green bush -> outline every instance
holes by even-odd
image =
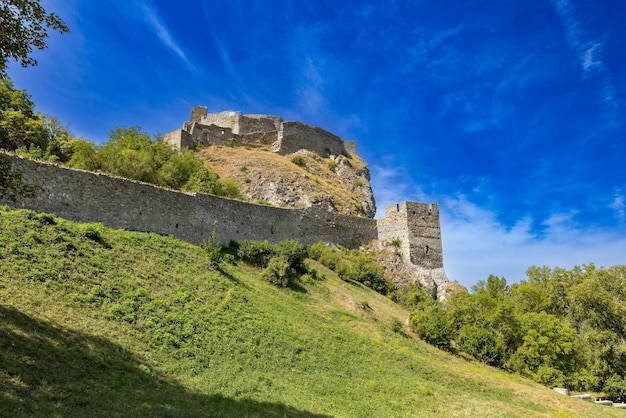
[[[260,241],[245,240],[245,241],[240,242],[237,251],[238,257],[247,263],[255,266],[265,268],[268,264],[270,259],[274,254],[274,250],[273,245],[266,240]]]
[[[609,378],[608,378],[603,387],[603,391],[605,392],[605,396],[615,402],[626,402],[626,378],[622,376],[617,375],[613,375]]]
[[[464,325],[459,331],[459,335],[456,341],[460,349],[471,355],[477,359],[489,365],[497,366],[501,364],[502,357],[504,354],[504,345],[493,331],[472,325]]]
[[[396,318],[393,318],[391,322],[391,326],[390,327],[392,331],[392,332],[402,334],[404,333],[404,328],[402,322]]]
[[[452,328],[449,322],[446,314],[439,302],[435,301],[428,301],[420,304],[410,315],[410,326],[419,337],[428,343],[443,350],[449,350],[451,341],[452,332]]]
[[[546,364],[542,364],[537,370],[537,372],[532,376],[535,381],[544,385],[553,387],[556,386],[560,387],[567,386],[566,381],[566,376],[562,371],[555,368]]]
[[[398,289],[395,285],[385,279],[382,267],[369,255],[358,251],[342,252],[321,242],[308,247],[307,251],[309,256],[337,273],[342,280],[358,282],[384,295],[390,296]]]
[[[292,163],[299,166],[303,166],[305,162],[305,161],[304,157],[300,155],[295,155],[291,160]]]
[[[107,247],[107,243],[102,235],[104,229],[104,225],[100,223],[94,224],[83,224],[81,227],[81,234],[85,237],[93,241],[103,245]]]
[[[341,279],[348,281],[355,281],[363,284],[379,293],[386,295],[395,287],[384,278],[384,272],[381,266],[377,263],[367,254],[358,254],[352,258],[350,264],[344,264],[337,272]]]
[[[294,276],[295,278],[295,270],[290,265],[288,258],[283,255],[271,257],[266,267],[261,274],[262,278],[272,284],[279,287],[286,287]]]
[[[405,289],[403,293],[403,298],[399,300],[401,304],[406,307],[411,309],[417,307],[420,303],[431,300],[432,298],[431,294],[424,287],[418,283],[413,283],[408,285]]]
[[[284,256],[287,260],[291,268],[301,273],[308,272],[304,265],[304,260],[306,256],[306,250],[297,240],[287,239],[280,242],[274,246],[274,254],[280,256]]]
[[[333,161],[332,161],[328,163],[328,166],[329,170],[334,172],[336,170],[337,166],[337,164]]]

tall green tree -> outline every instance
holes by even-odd
[[[56,31],[62,34],[68,32],[68,28],[61,18],[53,13],[48,13],[40,4],[40,0],[0,0],[0,72],[4,72],[10,59],[16,60],[24,67],[37,64],[36,60],[31,55],[34,49],[42,50],[47,47],[46,42],[49,30]]]
[[[618,265],[605,269],[598,269],[592,264],[587,266],[580,282],[571,291],[571,298],[576,308],[576,319],[580,322],[586,321],[596,328],[611,331],[618,336],[622,344],[626,346],[626,266]]]
[[[25,91],[16,89],[9,77],[5,74],[0,73],[0,148],[13,151],[20,147],[29,147],[32,145],[41,149],[47,148],[49,135],[44,125],[44,116],[34,111],[35,106],[30,97]]]
[[[551,385],[563,385],[567,383],[567,375],[576,371],[578,342],[575,330],[563,322],[556,316],[543,312],[537,313],[531,312],[521,316],[521,324],[523,336],[523,342],[510,359],[509,365],[512,369],[528,376],[541,383]]]

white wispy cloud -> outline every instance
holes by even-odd
[[[617,191],[613,202],[609,205],[611,209],[613,209],[616,217],[621,220],[626,219],[626,201],[625,196],[620,193],[620,191]]]
[[[532,265],[569,268],[592,262],[600,266],[608,266],[626,263],[624,252],[626,245],[626,237],[622,234],[591,227],[582,227],[572,222],[572,213],[554,214],[542,222],[545,228],[540,237],[532,231],[534,220],[530,218],[521,219],[509,229],[498,221],[495,213],[481,208],[468,201],[463,196],[447,197],[441,201],[441,221],[445,268],[449,278],[470,286],[480,280],[484,280],[491,274],[506,277],[509,282],[515,282],[525,278],[525,271]],[[617,200],[617,206],[623,210],[623,201]]]
[[[223,65],[226,69],[233,77],[238,78],[238,73],[234,64],[232,60],[227,46],[224,41],[223,41],[216,36],[214,38],[215,43],[218,47],[220,59]]]
[[[491,274],[506,278],[509,283],[524,279],[526,270],[532,265],[569,268],[579,265],[591,263],[601,266],[625,264],[624,251],[626,247],[626,234],[614,230],[610,231],[597,227],[580,225],[575,219],[576,211],[558,212],[541,219],[527,216],[508,226],[499,220],[497,212],[482,207],[472,202],[464,194],[450,195],[427,195],[421,186],[411,182],[407,169],[393,157],[381,158],[380,163],[371,166],[372,181],[377,203],[377,218],[383,217],[385,206],[407,200],[439,203],[440,208],[442,239],[445,271],[451,280],[456,280],[469,287],[479,280],[484,280]],[[611,205],[617,216],[626,217],[626,198],[618,191]],[[479,188],[481,179],[476,179]]]
[[[602,52],[604,48],[604,44],[591,36],[583,28],[580,21],[576,18],[574,3],[570,0],[552,0],[553,6],[563,25],[565,38],[568,46],[574,50],[577,54],[582,71],[582,77],[586,79],[595,79],[599,80],[600,89],[599,94],[600,99],[604,106],[604,115],[609,128],[619,126],[621,123],[619,119],[620,113],[619,103],[616,98],[616,88],[613,79],[608,70],[602,58]]]
[[[301,25],[294,29],[293,36],[287,56],[290,60],[284,64],[291,69],[291,77],[287,80],[296,97],[295,107],[302,118],[307,121],[314,121],[333,120],[337,118],[333,110],[332,98],[341,93],[332,88],[338,85],[338,81],[347,77],[345,70],[334,56],[326,51],[324,40],[330,29],[325,23]]]
[[[139,2],[137,5],[143,20],[150,28],[154,34],[158,37],[161,42],[182,61],[190,72],[195,72],[195,69],[185,53],[175,40],[169,30],[164,24],[159,16],[155,7],[150,2]]]

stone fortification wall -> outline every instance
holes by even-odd
[[[277,116],[246,114],[241,117],[239,121],[239,132],[236,132],[241,135],[259,132],[265,132],[278,131],[283,120]]]
[[[347,152],[344,145],[344,141],[338,136],[318,127],[313,127],[300,122],[283,122],[281,131],[279,129],[279,142],[275,151],[280,154],[284,155],[293,153],[301,149],[305,149],[316,153],[321,156],[326,157],[329,153],[335,155],[345,154]]]
[[[232,140],[237,144],[252,145],[272,145],[274,151],[282,155],[294,153],[302,149],[308,150],[316,153],[322,157],[326,157],[330,154],[336,155],[347,154],[356,154],[356,143],[352,141],[344,141],[339,137],[321,128],[310,126],[300,122],[285,122],[281,117],[255,114],[244,115],[234,111],[226,111],[215,113],[208,113],[206,106],[195,106],[191,111],[190,121],[184,123],[182,128],[166,134],[164,138],[165,142],[176,148],[188,147],[193,149],[200,145],[222,144],[227,141]]]
[[[343,141],[344,148],[346,152],[353,155],[357,155],[356,148],[356,142],[354,141]]]
[[[100,222],[109,227],[166,233],[195,244],[200,244],[212,235],[213,221],[217,222],[217,238],[226,245],[232,240],[267,240],[274,242],[289,238],[298,240],[307,245],[321,241],[330,242],[350,248],[359,247],[377,238],[376,221],[372,219],[327,213],[322,207],[313,207],[301,210],[275,208],[210,195],[182,193],[142,183],[95,173],[70,169],[11,156],[14,168],[22,173],[23,182],[35,186],[35,198],[21,198],[16,205],[9,201],[0,202],[14,208],[25,208],[41,212],[51,213],[71,220],[85,222]]]
[[[200,146],[215,145],[222,145],[230,142],[234,145],[239,146],[273,146],[278,140],[278,131],[261,132],[253,132],[245,134],[234,134],[230,128],[221,127],[214,125],[205,125],[195,122],[185,122],[184,128],[173,131],[164,135],[163,140],[165,143],[177,149],[187,148],[192,149],[196,149]]]
[[[258,132],[264,132],[277,131],[282,121],[282,117],[256,114],[249,114],[245,115],[239,112],[231,111],[224,111],[216,113],[208,113],[206,106],[196,106],[192,109],[190,121],[199,123],[203,125],[214,125],[231,129],[233,134],[242,135]]]
[[[164,135],[163,142],[170,145],[170,146],[179,150],[183,148],[195,149],[197,144],[192,135],[185,130],[181,129],[177,129]]]
[[[206,113],[199,119],[198,123],[205,125],[215,125],[220,127],[227,128],[231,129],[233,133],[238,134],[239,132],[239,127],[241,118],[243,117],[241,113],[232,111],[223,111],[216,113]],[[198,105],[192,111],[192,116],[195,114],[199,114]]]
[[[420,275],[425,276],[432,282],[438,285],[444,285],[448,280],[444,271],[439,212],[439,205],[416,202],[402,202],[404,203],[387,206],[385,210],[385,217],[379,220],[377,225],[379,240],[391,241],[395,239],[400,239],[400,253],[404,262],[417,266]]]
[[[203,118],[207,116],[208,112],[208,108],[205,106],[196,106],[192,109],[190,119],[191,122],[201,123]]]

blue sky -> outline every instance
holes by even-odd
[[[602,266],[626,263],[626,53],[626,2],[619,0],[463,0],[289,1],[111,0],[107,1],[47,0],[43,5],[63,17],[72,32],[49,38],[49,49],[37,54],[39,67],[23,69],[12,63],[9,73],[17,87],[29,91],[41,112],[59,117],[77,135],[101,143],[112,127],[138,125],[149,133],[164,133],[182,126],[194,105],[207,105],[210,111],[234,110],[246,113],[265,113],[322,127],[348,140],[356,140],[358,152],[369,164],[380,215],[388,204],[409,199],[440,204],[445,267],[449,277],[469,286],[493,273],[512,282],[524,278],[527,267],[534,265],[569,267],[592,262]]]

